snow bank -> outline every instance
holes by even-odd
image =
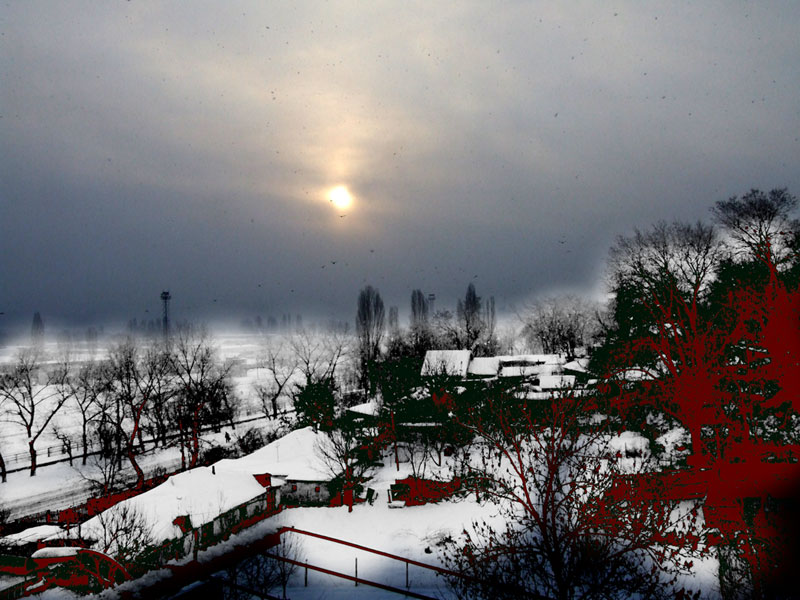
[[[17,533],[11,534],[0,539],[0,544],[13,546],[23,545],[56,536],[62,532],[61,528],[56,525],[42,525],[29,528]]]
[[[215,464],[217,473],[243,473],[256,474],[269,473],[279,478],[301,481],[322,481],[330,478],[329,470],[316,451],[317,444],[326,438],[325,433],[315,432],[310,426],[293,432],[244,457],[237,459],[225,459]]]

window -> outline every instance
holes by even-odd
[[[315,492],[319,493],[320,491],[320,486],[315,486]]]
[[[296,484],[292,484],[292,492],[297,491],[297,486]]]

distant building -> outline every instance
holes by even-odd
[[[480,379],[509,378],[530,379],[545,376],[562,375],[566,360],[563,356],[554,354],[518,355],[505,355],[490,357],[472,357],[471,352],[467,350],[431,350],[426,353],[421,372],[422,377],[444,374],[465,379]]]

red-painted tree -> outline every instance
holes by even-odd
[[[655,502],[632,495],[614,493],[620,466],[607,448],[611,433],[605,425],[594,424],[580,401],[570,396],[555,399],[552,403],[523,401],[511,390],[494,393],[482,408],[476,408],[461,424],[477,437],[462,478],[483,500],[494,503],[502,520],[495,522],[475,522],[456,539],[445,540],[445,562],[467,577],[451,579],[460,597],[483,598],[600,599],[677,597],[683,593],[677,586],[677,575],[688,572],[693,558],[699,553],[696,512],[686,510],[676,519],[677,502],[666,500]]]
[[[690,476],[705,492],[705,517],[717,533],[712,538],[719,546],[721,588],[725,596],[736,597],[743,593],[757,597],[781,596],[784,577],[793,559],[792,542],[784,535],[788,525],[797,522],[796,512],[800,431],[797,374],[800,370],[795,348],[800,347],[800,297],[797,290],[797,233],[787,212],[793,205],[784,193],[767,196],[754,191],[742,198],[719,203],[715,211],[730,243],[721,243],[708,226],[658,225],[650,231],[619,239],[612,251],[612,282],[616,295],[613,324],[594,363],[606,375],[603,386],[624,416],[644,405],[672,416],[691,434]]]

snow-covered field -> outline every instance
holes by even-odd
[[[269,384],[269,370],[262,367],[266,349],[270,345],[281,347],[281,351],[288,354],[291,350],[287,344],[281,344],[283,336],[273,335],[231,335],[212,337],[212,345],[216,350],[218,361],[232,363],[231,385],[238,419],[244,420],[263,414],[257,395],[257,387]],[[74,401],[69,399],[57,413],[36,442],[39,465],[67,458],[62,442],[54,434],[59,431],[73,439],[73,454],[79,457],[82,451],[80,443],[81,415]],[[0,409],[0,449],[8,470],[29,467],[30,461],[25,428],[9,414],[13,407],[6,401]],[[66,356],[74,366],[89,361],[100,362],[107,358],[109,349],[115,343],[108,339],[105,345],[91,346],[85,343],[66,344],[55,342],[44,343],[39,352],[41,362],[45,370],[52,368]],[[19,353],[29,348],[23,344],[14,344],[0,347],[0,372],[10,369],[17,359]],[[46,417],[50,408],[57,400],[55,387],[44,388],[39,386],[38,393],[43,402],[37,409],[36,424],[41,423]],[[296,372],[285,387],[288,393],[293,385],[301,381],[300,373]],[[283,395],[278,406],[284,409],[288,404],[288,395]],[[96,446],[97,440],[89,439],[89,445],[93,450]],[[0,503],[4,497],[0,486]]]

